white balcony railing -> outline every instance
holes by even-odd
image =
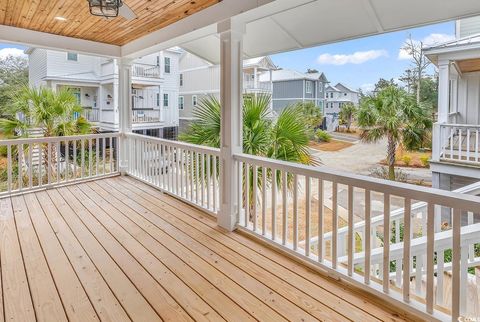
[[[83,115],[89,122],[99,122],[100,118],[100,110],[96,108],[90,109],[88,108],[84,108]]]
[[[220,149],[216,149],[150,137],[134,134],[127,134],[128,168],[128,174],[178,197],[215,215],[219,208],[219,189],[218,182]]]
[[[250,80],[244,80],[243,87],[244,85],[244,90],[262,91],[267,92],[271,92],[271,88],[270,83],[262,82],[257,82],[257,84],[255,84],[254,80],[248,79]]]
[[[132,117],[132,121],[134,124],[143,123],[151,123],[160,122],[161,120],[161,112],[160,110],[148,109],[136,109],[132,111],[133,115]]]
[[[161,66],[136,63],[137,64],[133,64],[132,69],[132,75],[133,77],[154,78],[160,78],[161,74],[160,71],[160,67]]]
[[[382,180],[243,154],[235,154],[236,169],[232,174],[239,182],[236,206],[238,228],[329,273],[377,295],[392,303],[424,313],[425,318],[449,319],[453,316],[474,317],[478,315],[478,281],[472,273],[480,263],[480,199],[474,196]],[[127,174],[215,215],[220,211],[220,150],[173,141],[128,133],[122,136]],[[7,146],[8,162],[8,178],[4,194],[34,189],[39,187],[109,175],[118,173],[117,147],[118,134],[71,137],[9,140],[0,143]],[[463,193],[478,193],[480,187],[467,187]],[[36,150],[40,153],[36,162],[34,156]]]
[[[70,182],[75,182],[87,179],[104,177],[118,173],[117,152],[119,133],[107,133],[105,134],[59,137],[25,138],[9,140],[0,140],[0,146],[5,152],[6,158],[5,179],[0,182],[0,196],[29,191],[37,189]]]
[[[438,136],[433,138],[439,141],[439,160],[442,161],[458,162],[473,165],[480,165],[480,125],[448,124],[437,124],[439,130],[436,135]]]
[[[391,302],[407,304],[441,319],[448,319],[445,312],[454,316],[477,316],[477,290],[471,270],[480,263],[480,225],[474,218],[480,214],[480,201],[478,197],[365,177],[242,154],[235,156],[238,172],[238,179],[242,184],[238,197],[240,228],[291,254],[318,266],[334,275],[371,291]],[[361,228],[354,225],[360,220],[365,221]]]

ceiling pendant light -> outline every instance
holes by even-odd
[[[109,18],[113,18],[118,16],[120,7],[122,7],[123,3],[122,0],[87,0],[89,3],[89,8],[92,15],[104,17]]]

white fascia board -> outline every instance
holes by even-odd
[[[135,40],[121,47],[121,53],[123,57],[130,58],[135,58],[139,57],[170,48],[174,46],[179,46],[184,43],[205,37],[217,33],[217,28],[216,23],[235,16],[245,12],[263,6],[275,0],[224,0],[218,3],[166,27]]]
[[[83,54],[115,58],[119,58],[121,55],[121,47],[119,46],[86,40],[63,36],[20,28],[10,26],[0,25],[0,41],[9,43],[20,44],[32,47],[64,51],[70,51]]]

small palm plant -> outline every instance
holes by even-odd
[[[394,85],[390,85],[382,89],[375,95],[371,95],[362,100],[360,107],[357,113],[357,121],[362,131],[361,139],[366,142],[377,142],[383,138],[387,138],[387,152],[388,178],[395,181],[395,170],[394,166],[396,157],[396,150],[398,145],[402,144],[409,149],[413,149],[422,145],[432,126],[432,122],[429,111],[425,108],[416,103],[415,98],[410,95],[404,90]]]
[[[355,105],[353,103],[349,102],[344,104],[343,104],[340,110],[339,114],[339,118],[342,124],[344,124],[347,128],[347,132],[350,132],[350,129],[357,109]]]
[[[82,109],[77,102],[76,98],[69,89],[63,88],[56,92],[48,88],[31,88],[26,86],[13,96],[12,105],[3,112],[8,117],[0,119],[0,130],[6,138],[28,137],[33,130],[40,131],[44,137],[61,136],[66,136],[80,134],[86,134],[91,132],[91,125],[86,119],[80,116]],[[48,152],[48,145],[42,145],[43,155],[43,163],[47,168],[49,165],[54,172],[57,151],[55,145],[51,145],[51,150]],[[48,155],[50,151],[52,158],[52,164],[48,164]]]

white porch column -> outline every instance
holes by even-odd
[[[257,89],[259,88],[258,83],[258,71],[257,67],[254,67],[254,88]]]
[[[440,60],[438,67],[439,72],[438,105],[438,123],[448,123],[449,105],[450,98],[449,95],[449,90],[450,84],[449,86],[450,72],[450,61],[446,60]]]
[[[219,23],[217,27],[221,42],[220,65],[221,75],[220,88],[221,110],[221,145],[220,168],[220,210],[217,221],[220,226],[230,231],[234,230],[237,222],[238,214],[237,199],[239,186],[236,167],[233,157],[234,153],[243,153],[242,138],[242,92],[243,83],[242,79],[243,69],[243,59],[242,55],[243,51],[242,43],[244,31],[244,26],[238,26],[230,19]]]
[[[127,149],[127,142],[124,134],[132,131],[132,105],[131,95],[132,81],[131,77],[132,73],[132,59],[121,59],[118,61],[119,75],[119,93],[118,97],[119,99],[118,103],[119,115],[119,132],[121,133],[120,144],[119,143],[120,153],[119,167],[122,174],[125,174],[128,168]]]
[[[273,112],[273,73],[272,69],[269,69],[269,86],[271,94],[270,107],[270,108]]]

